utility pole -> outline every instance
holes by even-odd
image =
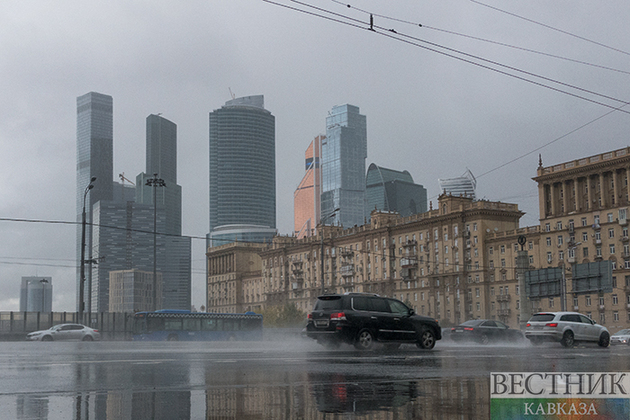
[[[517,251],[516,271],[519,287],[520,302],[519,321],[519,328],[524,331],[526,323],[527,323],[531,316],[531,303],[527,294],[525,278],[525,273],[529,267],[529,258],[528,253],[525,249],[526,237],[522,235],[518,237],[518,242],[521,246],[521,250]]]
[[[165,181],[157,177],[158,173],[154,173],[153,178],[147,179],[145,185],[153,187],[154,220],[153,227],[153,234],[154,238],[153,245],[153,304],[153,311],[157,310],[157,263],[156,265],[157,259],[157,187],[165,187],[166,185]]]
[[[84,196],[82,214],[82,234],[81,255],[80,259],[79,300],[78,316],[79,322],[84,323],[83,317],[85,306],[84,298],[85,290],[85,257],[86,235],[86,201],[87,193],[94,187],[93,182],[95,182],[97,178],[92,176],[90,182],[86,187],[84,192]],[[91,302],[91,284],[90,282],[89,294],[89,298]]]

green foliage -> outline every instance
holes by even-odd
[[[287,303],[284,305],[277,305],[268,307],[262,311],[263,319],[263,327],[280,328],[299,327],[305,325],[306,314],[297,308],[295,304],[291,303]]]

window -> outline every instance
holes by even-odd
[[[591,297],[592,296],[588,295],[586,296],[585,297],[585,302],[586,306],[591,306]]]
[[[583,257],[588,257],[589,254],[588,249],[589,248],[585,247],[583,249]]]
[[[552,244],[551,237],[547,237],[546,240],[547,246],[551,246]]]
[[[562,222],[563,221],[558,221],[556,227],[557,230],[562,230],[563,227]]]
[[[595,225],[599,225],[600,223],[600,216],[598,215],[594,215],[594,223]]]
[[[614,238],[615,234],[614,236],[614,230],[615,229],[611,228],[609,230],[609,238]]]
[[[505,245],[501,245],[500,248],[501,255],[502,254],[506,253],[505,252]]]
[[[618,296],[617,294],[613,294],[612,297],[612,304],[616,306],[617,304],[618,306]]]
[[[627,219],[627,209],[619,209],[618,212],[618,217],[619,221],[623,221]]]
[[[588,232],[583,232],[582,235],[582,241],[588,241]]]
[[[549,307],[552,308],[554,307],[554,298],[549,298]]]
[[[614,221],[613,214],[614,213],[608,213],[607,216],[607,220],[610,224],[611,223]]]
[[[561,235],[560,234],[557,238],[557,242],[558,246],[562,246],[563,244],[563,236]]]
[[[492,255],[493,253],[493,247],[491,247],[493,246],[489,247],[488,251],[489,255]]]
[[[552,261],[552,254],[551,252],[547,252],[547,259],[548,263],[551,263]]]
[[[550,232],[551,228],[550,227],[550,223],[546,223],[545,226],[545,230],[546,232]]]
[[[473,231],[477,231],[478,229],[476,221],[474,224],[473,222]]]
[[[505,259],[501,259],[501,267],[505,268],[506,266]]]
[[[586,217],[582,217],[581,220],[581,224],[583,227],[587,226],[587,219]]]
[[[615,254],[615,244],[610,244],[609,247],[610,254]]]
[[[564,253],[561,249],[558,253],[558,257],[560,261],[564,260]]]

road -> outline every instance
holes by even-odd
[[[393,352],[378,350],[362,353],[348,347],[335,350],[327,350],[308,340],[297,338],[273,342],[240,343],[120,342],[10,342],[0,343],[0,419],[45,419],[49,420],[134,419],[267,419],[272,420],[323,419],[484,419],[489,417],[489,372],[569,372],[630,371],[630,347],[599,348],[595,345],[584,345],[569,349],[556,345],[533,347],[528,344],[496,346],[462,345],[440,341],[433,351],[421,351],[412,346],[404,346]]]

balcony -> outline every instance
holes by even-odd
[[[405,257],[401,258],[400,265],[401,268],[414,268],[418,266],[418,262],[417,257]]]
[[[629,237],[627,236],[622,236],[620,239],[621,242],[627,242],[629,241]]]
[[[511,300],[511,295],[509,294],[505,294],[507,295],[497,295],[496,298],[497,302],[510,302]]]
[[[511,309],[507,308],[509,309],[498,309],[497,311],[497,315],[500,316],[509,316],[511,313]]]
[[[343,265],[341,268],[340,272],[342,277],[351,277],[355,275],[355,272],[354,265]]]

